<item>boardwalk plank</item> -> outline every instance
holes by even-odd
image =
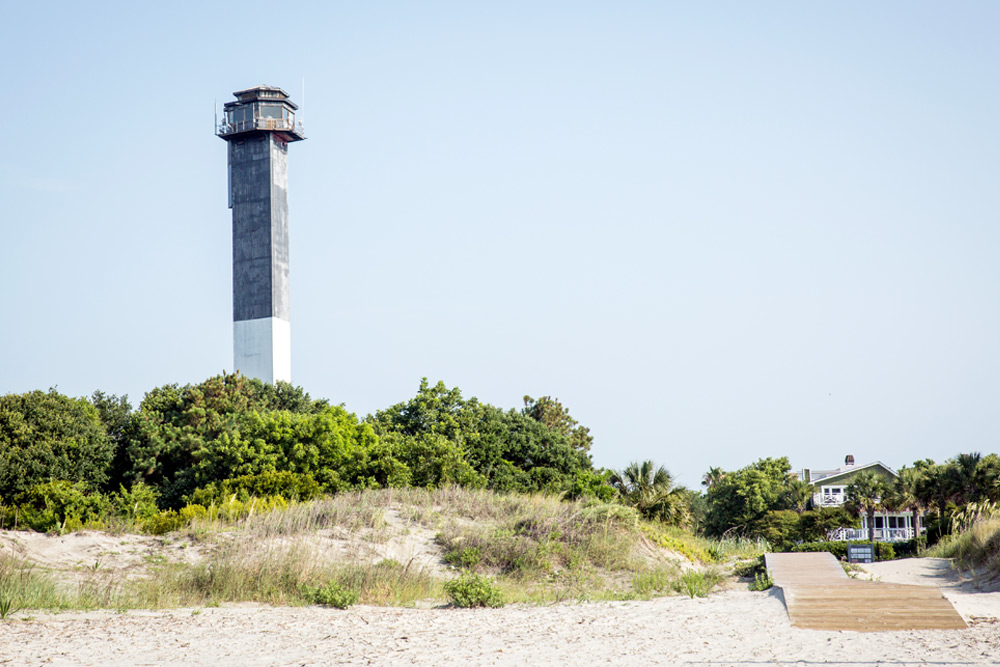
[[[861,581],[849,578],[833,555],[828,553],[781,553],[765,555],[767,568],[776,586],[782,589],[790,621],[794,627],[823,630],[849,630],[865,632],[895,630],[962,629],[968,626],[937,587],[918,586]]]

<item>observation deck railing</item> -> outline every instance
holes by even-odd
[[[219,122],[217,132],[219,136],[224,136],[257,130],[272,131],[289,131],[301,137],[305,136],[302,122],[284,118],[257,118],[250,120],[238,121],[233,123],[223,120]]]

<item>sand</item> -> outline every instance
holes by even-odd
[[[996,664],[1000,657],[1000,609],[993,607],[989,616],[973,616],[967,630],[873,633],[831,632],[794,629],[790,627],[779,591],[757,592],[728,590],[703,599],[672,597],[645,602],[515,606],[494,610],[376,608],[360,606],[345,611],[323,608],[276,608],[248,605],[156,612],[41,614],[0,623],[0,664],[46,665],[436,665],[751,664],[773,663],[840,664]]]
[[[801,630],[790,627],[780,591],[752,592],[740,584],[701,600],[677,596],[641,602],[510,606],[500,609],[465,610],[442,607],[419,609],[357,606],[345,611],[320,607],[289,608],[243,605],[161,611],[62,613],[19,612],[0,624],[0,665],[190,665],[235,666],[272,665],[442,665],[795,664],[963,664],[1000,664],[1000,593],[976,588],[976,582],[953,572],[947,560],[913,559],[865,566],[881,581],[938,585],[971,625],[966,630],[866,633]],[[146,537],[85,534],[47,538],[8,533],[0,536],[0,547],[55,565],[86,567],[101,559],[103,566],[133,567],[151,552],[186,561],[197,556],[190,545]]]

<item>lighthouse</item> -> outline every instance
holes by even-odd
[[[233,93],[237,99],[226,103],[216,134],[228,143],[228,203],[232,210],[234,370],[271,384],[280,381],[291,382],[289,279],[288,144],[305,139],[301,123],[296,121],[297,106],[281,88],[262,85]]]

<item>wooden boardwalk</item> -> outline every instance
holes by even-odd
[[[846,630],[866,632],[894,630],[963,629],[968,626],[937,587],[918,586],[861,581],[848,577],[834,555],[825,553],[783,553],[766,555],[766,565],[775,585],[781,588],[792,627],[822,630]]]

